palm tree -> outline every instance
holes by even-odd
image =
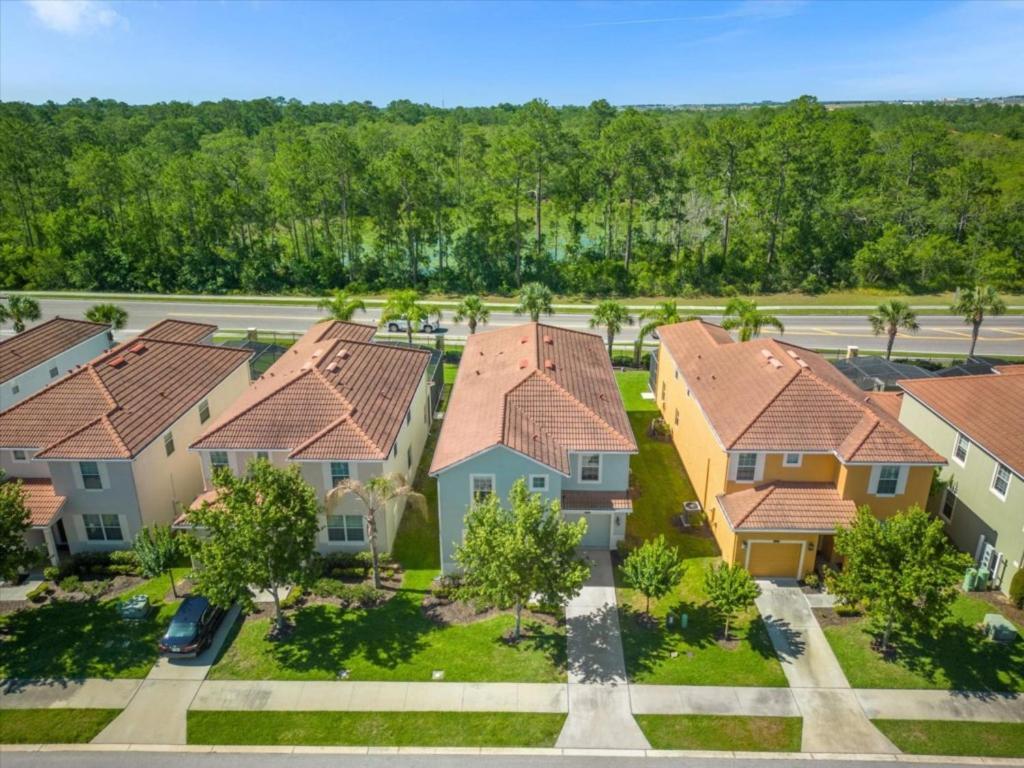
[[[483,303],[479,297],[475,295],[470,295],[463,298],[461,302],[456,306],[454,314],[452,318],[454,322],[459,322],[466,321],[471,335],[475,333],[478,323],[486,324],[489,319],[489,310]]]
[[[638,338],[634,350],[634,367],[639,368],[643,342],[648,337],[660,326],[699,319],[699,315],[692,314],[684,315],[679,315],[678,306],[673,302],[667,301],[658,304],[642,312],[639,317],[642,324],[638,332]]]
[[[411,288],[390,293],[382,310],[380,321],[382,326],[390,322],[403,320],[407,321],[406,326],[407,339],[410,346],[412,345],[412,336],[414,326],[418,329],[423,322],[435,315],[440,321],[441,310],[435,306],[421,303],[419,293]]]
[[[9,295],[7,299],[7,308],[0,308],[0,323],[8,319],[12,320],[15,333],[20,333],[24,331],[26,321],[34,321],[39,319],[41,315],[40,307],[37,301],[31,297],[19,295]]]
[[[92,322],[101,323],[109,325],[112,330],[120,330],[124,328],[128,319],[128,315],[127,311],[117,305],[106,303],[102,303],[93,306],[86,311],[85,318]]]
[[[549,288],[541,283],[534,282],[525,284],[521,287],[518,295],[519,303],[515,310],[515,314],[528,314],[532,322],[538,322],[541,314],[553,315],[552,300],[552,294]]]
[[[612,357],[614,338],[621,330],[624,325],[632,325],[635,321],[624,305],[614,300],[608,299],[602,301],[597,305],[589,322],[591,329],[603,325],[606,329],[606,333],[609,357]]]
[[[345,289],[337,289],[332,292],[330,296],[320,300],[317,307],[326,311],[331,320],[349,322],[357,311],[365,312],[365,303],[357,297],[350,294]]]
[[[364,515],[371,555],[374,586],[379,589],[381,585],[376,535],[377,531],[377,515],[384,510],[389,503],[400,500],[404,500],[422,510],[426,509],[426,501],[423,495],[415,491],[403,474],[396,472],[390,474],[377,476],[363,482],[351,478],[344,480],[328,493],[326,499],[328,514],[339,507],[345,497],[354,496],[361,501],[365,509]]]
[[[916,315],[907,303],[894,299],[879,305],[876,312],[868,317],[872,330],[875,335],[886,333],[888,337],[886,349],[886,360],[890,359],[895,339],[900,328],[914,333],[920,328],[916,320]]]
[[[727,303],[721,324],[724,329],[731,330],[738,329],[740,342],[744,342],[760,335],[762,328],[766,326],[775,327],[781,334],[785,331],[783,323],[774,315],[760,311],[754,301],[738,298],[733,298]]]
[[[992,286],[976,286],[973,289],[957,289],[951,311],[962,316],[965,322],[972,326],[971,342],[968,356],[973,356],[981,325],[986,315],[998,316],[1005,313],[1007,308],[1005,303]]]

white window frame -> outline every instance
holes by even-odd
[[[87,541],[120,542],[126,541],[124,521],[120,515],[109,513],[84,513],[81,517],[82,525],[84,534]],[[112,517],[117,519],[117,528],[120,534],[120,538],[113,538],[108,535],[108,526],[104,521],[104,517]],[[102,538],[93,538],[89,536],[89,526],[87,523],[87,518],[96,518],[98,522],[98,528],[102,534]]]
[[[97,492],[107,490],[109,486],[108,480],[103,466],[100,462],[87,460],[81,461],[75,463],[75,472],[80,488],[88,492]],[[90,488],[86,486],[85,477],[82,468],[82,463],[88,463],[95,464],[97,469],[97,476],[100,482],[100,488]]]
[[[29,451],[22,449],[12,449],[11,453],[13,463],[28,463],[31,458]],[[21,457],[17,456],[20,452]]]
[[[337,487],[340,482],[353,477],[351,461],[326,461],[324,466],[325,472],[325,484],[328,490]],[[347,465],[347,476],[336,482],[334,477],[333,464],[343,464]]]
[[[783,467],[794,468],[802,466],[802,458],[803,454],[798,452],[787,452],[783,454]],[[789,459],[792,456],[796,456],[796,462],[790,462]]]
[[[996,462],[990,486],[990,491],[998,498],[1002,501],[1006,500],[1012,480],[1012,473],[1009,467],[999,462]],[[996,486],[996,482],[1001,469],[1005,470],[1006,474],[1006,489],[1003,493],[999,492]]]
[[[210,408],[208,399],[203,398],[198,405],[198,412],[200,424],[204,424],[211,419],[211,415]],[[204,410],[206,414],[205,419],[203,414]]]
[[[903,495],[909,473],[909,469],[906,465],[886,463],[873,465],[869,482],[869,492],[873,495],[882,498],[892,498]],[[896,467],[898,473],[896,479],[896,485],[893,493],[881,493],[879,490],[882,468]]]
[[[529,476],[529,490],[531,493],[536,492],[547,492],[549,489],[549,476],[546,474],[533,474]],[[535,487],[534,482],[537,478],[543,480],[543,487]]]
[[[759,482],[763,479],[764,469],[764,454],[752,451],[744,451],[729,454],[729,477],[732,482],[743,484],[751,484]],[[740,461],[740,456],[751,455],[755,456],[754,473],[752,479],[742,479],[739,477]]]
[[[578,482],[582,484],[600,484],[603,479],[603,457],[601,453],[588,453],[579,455],[578,464]],[[597,479],[585,479],[583,476],[583,471],[585,467],[585,459],[589,458],[596,456],[598,461],[597,466]]]
[[[357,514],[344,513],[336,515],[327,515],[325,529],[328,542],[333,544],[344,543],[357,543],[361,544],[367,541],[366,523],[363,515]],[[361,538],[350,538],[350,527],[348,524],[348,518],[358,518],[360,523]],[[331,538],[331,531],[340,531],[344,533],[341,538]],[[331,519],[341,520],[341,525],[331,526]]]
[[[971,445],[970,439],[963,432],[957,432],[954,441],[953,450],[950,459],[960,466],[964,467],[968,458]],[[965,445],[964,456],[962,460],[958,457],[957,453],[962,441]]]
[[[211,450],[208,455],[208,461],[211,480],[214,473],[219,466],[222,466],[233,472],[234,468],[232,464],[231,453],[225,450]],[[226,463],[222,465],[218,465],[214,463],[213,458],[214,454],[223,454],[226,458]]]
[[[473,503],[483,500],[483,496],[480,498],[477,497],[476,488],[476,479],[486,479],[490,481],[491,489],[488,495],[492,495],[496,493],[496,476],[493,474],[485,474],[475,473],[469,475],[469,482],[470,502]]]
[[[258,460],[262,459],[270,462],[271,459],[269,451],[258,450],[260,451],[256,451],[255,457],[257,461]]]

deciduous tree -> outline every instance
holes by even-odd
[[[0,580],[13,580],[22,568],[31,567],[40,557],[40,552],[27,546],[25,535],[31,525],[30,513],[25,503],[24,493],[21,482],[17,480],[6,481],[0,470]]]
[[[760,593],[759,588],[745,568],[738,564],[721,563],[710,567],[704,573],[704,587],[710,604],[718,611],[724,622],[724,639],[728,641],[730,625],[739,613],[751,607]]]
[[[647,540],[629,553],[622,565],[622,572],[627,584],[646,597],[645,612],[649,614],[651,598],[659,599],[670,593],[682,578],[684,567],[680,559],[678,549],[667,544],[662,534],[656,538]]]

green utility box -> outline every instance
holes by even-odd
[[[977,579],[975,587],[975,591],[984,591],[988,589],[990,576],[988,572],[980,569],[977,574]]]
[[[963,581],[962,587],[965,592],[974,591],[976,587],[978,575],[977,569],[973,567],[969,567],[966,571]]]

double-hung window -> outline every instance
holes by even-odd
[[[580,482],[587,482],[596,483],[601,481],[601,458],[600,454],[585,454],[580,457]]]
[[[956,439],[954,447],[953,458],[959,465],[964,466],[966,461],[970,445],[970,441],[963,433],[958,433]]]
[[[881,496],[893,496],[897,494],[900,479],[901,469],[899,465],[884,465],[879,468],[878,477],[875,490],[875,494]]]
[[[119,518],[116,514],[85,514],[82,516],[88,540],[93,541],[123,541],[123,534]]]
[[[226,451],[211,451],[209,456],[210,460],[211,472],[215,471],[222,468],[228,468],[230,467],[228,455]]]
[[[328,540],[332,542],[365,542],[364,524],[362,515],[354,514],[347,515],[327,515],[327,524]]]
[[[997,464],[992,480],[991,489],[994,494],[1002,500],[1006,498],[1010,482],[1010,471],[1008,467],[1002,464]]]
[[[348,462],[332,461],[330,465],[331,483],[332,487],[336,487],[344,481],[350,479],[350,468]]]
[[[93,461],[84,461],[79,463],[79,471],[81,476],[83,488],[91,490],[99,490],[103,489],[103,482],[98,463]]]
[[[471,475],[470,481],[471,487],[471,494],[473,502],[485,500],[489,495],[494,494],[494,487],[495,479],[493,475]]]
[[[175,449],[174,441],[172,432],[168,431],[163,436],[163,442],[166,456],[170,456],[174,453]]]
[[[204,399],[199,403],[198,411],[201,425],[210,419],[210,409],[208,400]]]
[[[756,477],[758,458],[758,453],[741,453],[737,455],[735,478],[737,482],[753,482]]]

